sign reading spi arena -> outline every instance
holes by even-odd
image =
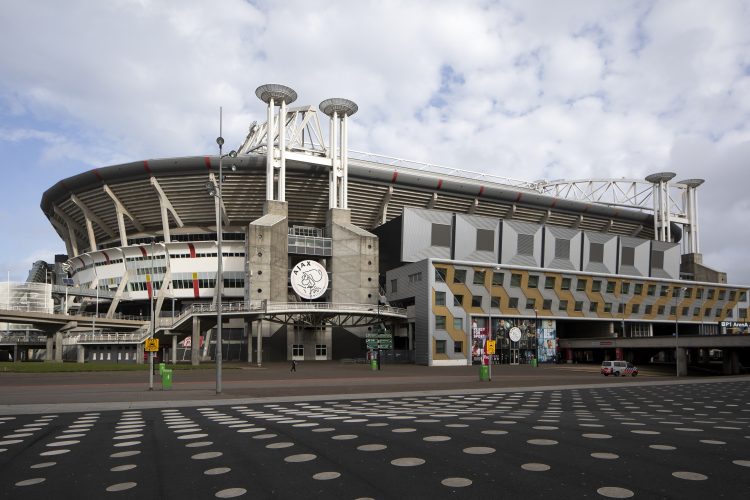
[[[290,276],[290,281],[293,289],[298,296],[307,299],[316,299],[322,296],[326,292],[329,283],[327,271],[320,263],[312,260],[305,260],[298,263],[292,270]]]

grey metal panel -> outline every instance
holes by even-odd
[[[618,240],[616,235],[605,233],[598,233],[585,231],[583,234],[583,271],[601,273],[614,274],[616,268],[617,248]],[[603,245],[602,262],[591,262],[591,243],[596,244]]]
[[[620,239],[620,259],[619,274],[637,276],[649,276],[650,240],[622,236]],[[633,265],[628,265],[623,262],[623,248],[632,248],[634,254]]]
[[[580,270],[582,239],[582,233],[580,230],[557,227],[545,226],[544,263],[543,267],[555,269],[568,270]],[[556,249],[563,240],[569,242],[568,258],[566,259],[561,256],[557,255]]]
[[[389,302],[413,297],[415,301],[415,339],[415,364],[428,365],[430,361],[431,352],[430,329],[432,315],[431,284],[434,280],[434,269],[428,266],[428,260],[421,261],[403,266],[386,272],[386,295]],[[422,280],[409,282],[409,276],[417,273],[422,273]],[[392,293],[391,282],[394,278],[397,282],[397,291]]]
[[[542,226],[535,224],[506,220],[502,224],[502,236],[501,255],[500,262],[504,264],[528,266],[533,267],[541,267],[542,239]],[[531,250],[532,255],[520,255],[518,251],[519,245],[519,235],[528,235],[533,236],[533,247]]]
[[[499,249],[497,244],[500,225],[499,219],[479,216],[475,216],[460,214],[456,214],[455,229],[455,238],[454,249],[455,260],[460,260],[480,262],[496,263]],[[477,250],[477,229],[489,230],[493,232],[494,251],[489,251]]]
[[[663,252],[663,267],[660,268],[654,265],[652,257],[652,263],[650,273],[652,277],[672,279],[679,279],[679,270],[681,255],[679,244],[669,242],[651,241],[651,252]]]
[[[451,258],[451,247],[431,246],[432,234],[432,224],[437,223],[452,226],[453,214],[448,212],[405,207],[403,215],[402,258],[403,262],[414,262],[429,258]]]

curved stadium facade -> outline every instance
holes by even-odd
[[[483,360],[485,339],[498,340],[495,361],[501,363],[583,361],[617,357],[641,362],[648,359],[699,358],[704,352],[670,348],[675,329],[685,336],[714,336],[747,332],[748,287],[726,285],[724,275],[703,266],[695,245],[684,251],[682,226],[657,209],[646,211],[551,196],[541,193],[538,185],[449,170],[348,151],[347,123],[357,106],[346,100],[323,101],[320,108],[330,121],[330,133],[325,141],[318,112],[310,106],[288,107],[297,95],[278,85],[269,92],[257,94],[268,104],[268,121],[254,125],[236,154],[146,160],[99,168],[60,181],[44,193],[40,206],[66,245],[68,273],[76,286],[99,291],[64,305],[65,310],[98,310],[103,316],[132,315],[148,319],[154,309],[156,337],[162,339],[162,357],[197,362],[214,356],[217,298],[221,293],[224,358],[259,361],[296,359],[319,360],[365,358],[377,332],[393,335],[384,354],[393,359],[429,365],[467,364]],[[294,292],[289,273],[308,260],[320,264],[330,277],[321,296],[310,301]],[[111,360],[111,344],[89,342],[83,350],[86,361]],[[118,345],[117,359],[141,362],[142,344]],[[218,280],[217,220],[221,220],[222,280]],[[748,348],[733,350],[738,365]],[[511,340],[511,330],[521,333],[519,340]],[[694,239],[692,225],[683,234]]]

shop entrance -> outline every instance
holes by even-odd
[[[519,349],[510,349],[510,353],[509,362],[512,365],[518,365],[519,363]]]

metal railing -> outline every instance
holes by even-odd
[[[0,333],[0,342],[23,343],[46,343],[47,336],[43,334],[25,332],[23,333]]]
[[[93,332],[95,333],[81,333],[69,338],[76,338],[77,343],[141,343],[145,341],[145,339],[151,337],[148,328],[142,329],[132,333]]]

